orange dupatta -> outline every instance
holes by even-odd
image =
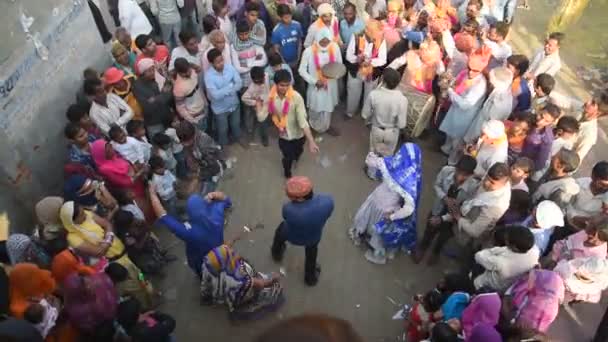
[[[274,125],[278,128],[281,133],[285,132],[287,124],[287,118],[290,108],[290,103],[293,97],[294,91],[292,87],[290,86],[286,94],[281,113],[278,113],[275,107],[275,98],[278,96],[276,86],[275,84],[271,89],[269,94],[268,111],[271,116]]]

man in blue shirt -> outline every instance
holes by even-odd
[[[277,7],[277,13],[280,19],[273,31],[271,40],[274,50],[282,55],[285,62],[293,68],[297,63],[301,54],[301,42],[303,35],[300,23],[292,20],[292,15],[290,7],[285,4],[279,4]]]
[[[229,127],[232,134],[233,140],[239,142],[240,134],[240,113],[238,92],[242,86],[242,81],[238,72],[231,64],[225,64],[222,52],[214,48],[208,52],[207,57],[212,67],[205,73],[205,83],[211,107],[214,114],[214,122],[216,126],[218,134],[218,143],[223,146],[227,145],[229,141],[228,136]]]
[[[317,284],[321,268],[316,263],[318,248],[324,226],[334,210],[334,200],[329,194],[314,194],[312,183],[308,177],[296,176],[289,179],[286,184],[286,193],[290,201],[284,205],[282,211],[283,221],[276,230],[271,250],[273,259],[278,262],[282,260],[286,247],[286,241],[298,246],[305,246],[305,283],[311,287]]]
[[[347,47],[349,43],[352,36],[359,34],[365,30],[365,24],[361,19],[357,17],[356,6],[348,1],[344,6],[343,10],[343,14],[344,18],[340,22],[340,35],[345,47]]]

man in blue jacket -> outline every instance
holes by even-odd
[[[299,246],[305,246],[305,281],[307,285],[312,286],[316,285],[320,272],[320,266],[316,264],[318,248],[324,226],[334,210],[334,200],[329,194],[313,194],[313,185],[308,177],[296,176],[287,180],[286,187],[286,193],[290,201],[284,205],[282,211],[283,221],[276,230],[271,250],[273,259],[278,262],[282,260],[286,247],[286,242]]]

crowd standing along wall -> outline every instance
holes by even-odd
[[[109,62],[109,56],[97,30],[86,0],[5,0],[0,3],[0,121],[0,241],[9,232],[31,232],[34,223],[33,206],[42,197],[49,194],[60,195],[63,178],[62,169],[66,153],[66,141],[63,135],[66,108],[75,101],[75,94],[81,85],[82,71],[87,67],[97,67],[97,71]]]

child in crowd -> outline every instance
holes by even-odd
[[[553,90],[555,86],[555,79],[551,75],[545,74],[540,74],[535,78],[534,83],[534,89],[535,95],[532,101],[531,106],[531,110],[533,114],[537,114],[544,106],[546,104],[550,102],[550,95]]]
[[[142,221],[146,221],[145,214],[136,202],[135,200],[135,196],[132,190],[126,189],[115,189],[112,193],[116,200],[121,210],[127,211],[133,214],[135,219]]]
[[[109,133],[113,149],[120,154],[123,158],[131,163],[138,170],[143,169],[148,162],[145,158],[145,155],[143,147],[138,140],[133,137],[127,135],[121,127],[115,125],[110,128]]]
[[[528,191],[526,191],[519,189],[512,189],[509,207],[502,217],[497,221],[496,225],[506,225],[519,223],[528,217],[530,211],[531,205],[531,197]]]
[[[165,128],[164,134],[168,136],[172,140],[171,149],[174,157],[177,162],[176,171],[175,175],[179,178],[184,178],[186,174],[185,158],[184,157],[183,147],[177,135],[176,129],[180,122],[175,115],[171,115],[163,120],[163,125]]]
[[[533,268],[538,262],[540,251],[535,245],[534,237],[532,233],[528,228],[520,226],[512,226],[508,228],[505,238],[506,247],[494,247],[482,250],[475,254],[475,261],[484,268],[484,272],[475,278],[474,283],[476,290],[484,287],[488,287],[497,291],[504,291],[521,275]]]
[[[56,324],[59,313],[57,308],[49,303],[46,299],[39,299],[41,300],[36,300],[29,304],[24,313],[24,319],[34,325],[43,338],[47,337],[50,331]]]
[[[158,156],[153,156],[150,160],[150,169],[152,173],[151,179],[151,183],[155,188],[167,212],[173,215],[176,215],[176,208],[177,200],[175,186],[176,178],[170,171],[166,169],[165,164],[162,158]]]
[[[543,200],[550,200],[554,202],[560,207],[565,208],[572,198],[579,193],[580,188],[576,181],[571,175],[579,166],[580,160],[577,153],[573,151],[565,149],[561,149],[552,157],[549,169],[545,176],[541,178],[540,185],[533,195],[533,203],[538,203]]]
[[[414,297],[415,304],[413,306],[405,322],[407,335],[407,341],[419,342],[425,339],[428,335],[429,330],[432,323],[439,321],[438,317],[435,317],[435,313],[440,310],[442,302],[442,297],[440,292],[434,289],[425,294],[424,296],[420,295]]]
[[[151,155],[152,145],[148,141],[146,134],[146,130],[145,125],[143,121],[131,120],[133,121],[128,122],[125,128],[129,136],[130,136],[138,140],[140,144],[143,151],[145,160],[148,161]]]
[[[115,262],[110,262],[104,270],[104,271],[112,281],[121,301],[123,301],[129,298],[135,298],[141,303],[144,308],[150,309],[154,306],[156,299],[152,292],[154,292],[150,283],[144,277],[143,273],[140,273],[138,279],[130,279],[129,277],[128,270],[123,266]]]
[[[175,158],[172,148],[173,140],[167,135],[162,133],[158,133],[152,138],[153,146],[153,151],[152,155],[161,157],[165,164],[167,169],[174,175],[176,175],[177,160]]]
[[[146,274],[159,274],[167,261],[158,241],[153,235],[144,221],[137,220],[132,213],[124,210],[119,210],[114,217],[114,224],[116,232],[121,241],[125,244],[129,258]]]
[[[268,55],[268,66],[266,66],[265,71],[267,78],[269,82],[269,87],[272,87],[274,84],[274,76],[277,71],[282,70],[286,70],[290,73],[291,77],[291,82],[293,86],[294,83],[294,79],[292,71],[289,65],[284,62],[280,54],[275,52],[270,52]]]
[[[551,151],[551,157],[552,157],[563,148],[569,150],[573,150],[580,124],[573,116],[562,116],[558,121],[554,130],[554,136],[555,138],[552,144]],[[550,166],[550,160],[547,161],[543,168],[535,173],[531,180],[538,182],[547,172]]]
[[[293,68],[297,68],[298,63],[301,55],[301,44],[303,37],[302,29],[300,23],[292,20],[292,14],[290,6],[282,3],[277,6],[277,13],[281,21],[274,27],[271,40],[274,51],[282,56],[285,62]]]
[[[79,126],[85,130],[88,134],[88,138],[89,142],[93,142],[103,136],[101,132],[98,127],[94,124],[89,115],[89,111],[90,105],[78,103],[77,104],[73,104],[67,109],[66,114],[68,121]]]
[[[267,58],[263,46],[264,45],[257,45],[250,35],[250,24],[246,21],[239,21],[236,25],[236,32],[231,45],[231,49],[232,64],[240,75],[244,88],[248,87],[251,82],[250,74],[251,68],[257,66],[264,67],[267,63]],[[247,5],[257,5],[255,2],[251,2]]]
[[[521,152],[528,133],[532,125],[531,123],[532,119],[530,113],[526,112],[517,112],[511,115],[511,120],[505,121],[505,125],[508,143],[509,144],[508,153],[508,161],[510,165],[518,158]]]
[[[529,189],[526,183],[526,181],[534,169],[534,162],[530,159],[526,157],[519,157],[511,166],[511,184],[512,190],[519,189],[529,193]]]
[[[174,341],[172,334],[176,327],[176,323],[173,317],[164,313],[156,311],[151,311],[143,312],[141,305],[137,299],[131,298],[119,303],[117,311],[117,321],[130,337],[132,342],[169,342]]]
[[[64,134],[68,141],[68,160],[70,164],[76,165],[81,169],[83,169],[83,173],[90,178],[95,178],[96,166],[90,152],[90,144],[87,133],[82,127],[69,121],[64,130]]]
[[[245,92],[242,96],[242,100],[245,105],[244,107],[245,115],[245,125],[249,134],[254,135],[254,130],[259,130],[261,141],[264,146],[268,146],[268,132],[269,120],[268,116],[264,117],[258,116],[267,111],[263,111],[263,106],[267,105],[267,101],[270,90],[267,78],[263,67],[255,67],[251,69],[251,76],[252,82]]]
[[[436,241],[432,249],[432,254],[428,261],[430,265],[435,264],[438,260],[440,251],[453,234],[451,228],[452,222],[444,222],[443,216],[447,214],[447,207],[453,203],[458,205],[470,196],[477,183],[472,176],[477,164],[475,158],[465,155],[459,161],[455,166],[444,166],[437,176],[434,186],[436,197],[429,220],[424,235],[413,256],[414,262],[419,263],[424,257],[426,251],[431,245],[437,236]]]
[[[524,143],[521,155],[530,158],[534,163],[535,171],[541,171],[549,159],[554,138],[553,131],[553,124],[558,119],[561,114],[561,110],[555,105],[547,102],[541,110],[536,113],[536,121],[534,126],[528,134]]]

